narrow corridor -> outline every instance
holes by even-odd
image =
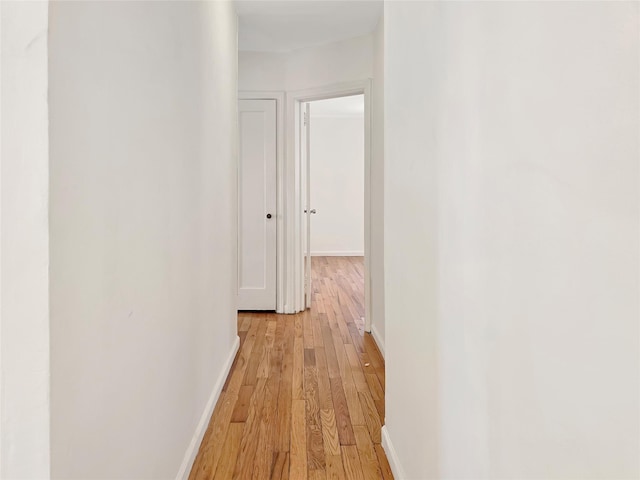
[[[241,347],[215,409],[190,475],[190,480],[235,478],[240,479],[393,479],[381,442],[381,427],[384,417],[384,396],[385,372],[384,361],[371,336],[363,333],[364,321],[363,259],[359,257],[313,257],[312,309],[296,315],[286,315],[240,312],[238,320]]]

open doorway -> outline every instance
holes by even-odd
[[[341,292],[342,302],[349,311],[349,316],[360,332],[364,330],[365,310],[364,269],[365,251],[365,105],[364,93],[303,103],[303,128],[301,132],[301,152],[303,180],[303,195],[306,201],[303,219],[305,266],[305,307],[312,308],[315,295],[320,297],[321,301],[330,295],[326,290],[332,286]]]
[[[361,133],[351,136],[359,139],[363,160],[360,164],[359,179],[353,179],[361,184],[354,189],[363,201],[352,202],[355,210],[361,205],[358,224],[361,225],[363,242],[354,246],[338,249],[334,246],[332,250],[323,250],[326,252],[342,252],[342,256],[358,254],[361,258],[364,296],[363,301],[364,318],[357,318],[363,322],[363,330],[370,333],[370,250],[371,240],[370,197],[371,113],[370,108],[371,80],[346,83],[295,92],[287,96],[288,131],[293,133],[287,146],[288,157],[293,161],[287,165],[293,195],[290,224],[293,228],[293,247],[287,253],[292,255],[294,296],[296,311],[301,311],[310,306],[312,299],[312,245],[314,223],[319,211],[312,203],[312,186],[313,166],[308,162],[312,160],[312,119],[316,115],[321,123],[330,116],[352,116]],[[324,216],[325,224],[333,223],[328,212]],[[336,181],[331,179],[329,170],[329,181],[335,191]],[[313,114],[313,104],[317,105],[318,115]],[[327,188],[328,195],[335,197],[336,193]],[[316,247],[317,256],[321,256],[324,251]],[[342,113],[335,113],[341,104]],[[344,204],[337,208],[345,211]]]

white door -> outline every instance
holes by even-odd
[[[276,104],[276,100],[239,100],[239,107],[239,191],[238,206],[239,210],[238,255],[238,310],[276,310]]]
[[[311,214],[316,213],[311,207],[311,161],[310,157],[311,131],[311,126],[310,103],[301,104],[303,124],[301,129],[302,161],[304,191],[304,205],[305,203],[304,215],[306,230],[305,261],[305,308],[308,309],[311,307],[311,241]]]

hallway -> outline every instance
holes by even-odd
[[[363,333],[364,322],[363,259],[359,257],[312,257],[313,294],[311,310],[295,315],[285,315],[241,312],[237,318],[241,346],[214,412],[189,478],[193,480],[234,478],[243,479],[393,479],[381,442],[380,432],[384,417],[384,361],[371,336]]]

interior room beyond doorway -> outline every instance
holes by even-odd
[[[350,96],[310,102],[310,194],[311,208],[317,212],[311,218],[311,238],[310,244],[312,256],[364,256],[364,100],[363,95]]]

